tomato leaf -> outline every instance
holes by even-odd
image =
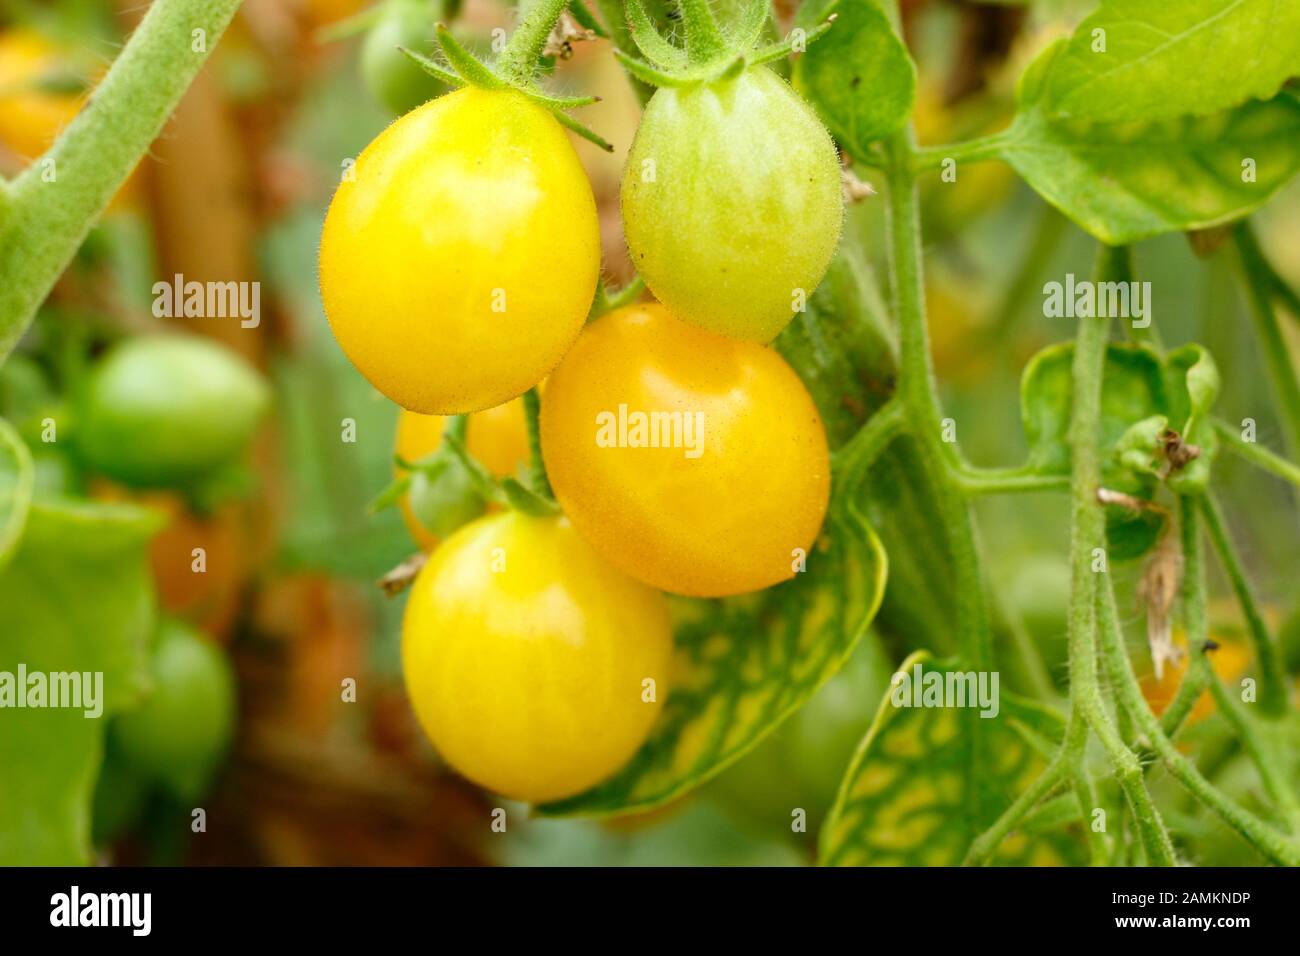
[[[811,697],[843,665],[866,630],[880,604],[885,582],[885,554],[871,528],[850,505],[835,501],[819,544],[807,557],[807,570],[785,583],[755,594],[722,600],[672,599],[676,648],[671,691],[648,741],[617,775],[580,795],[535,808],[543,816],[618,814],[651,809],[703,783],[750,750]]]
[[[1264,203],[1300,169],[1300,101],[1287,91],[1266,102],[1253,101],[1228,111],[1201,118],[1115,123],[1051,118],[1047,110],[1046,93],[1065,46],[1060,42],[1044,50],[1021,78],[1015,122],[1001,137],[1000,154],[1042,197],[1099,240],[1117,246],[1171,231],[1203,229],[1240,218]]]
[[[1157,481],[1147,469],[1134,470],[1124,464],[1123,455],[1133,455],[1131,426],[1167,411],[1163,368],[1156,352],[1143,344],[1111,343],[1106,354],[1101,402],[1099,447],[1102,458],[1102,483],[1105,488],[1148,501],[1154,496]],[[1045,348],[1030,360],[1021,379],[1021,419],[1029,449],[1028,464],[1039,473],[1063,475],[1070,473],[1070,450],[1068,435],[1071,413],[1073,341]],[[1137,511],[1115,505],[1107,506],[1107,549],[1111,560],[1122,561],[1138,558],[1154,545],[1165,523],[1160,511]]]
[[[833,27],[795,60],[794,86],[812,102],[836,139],[853,155],[866,156],[871,144],[898,130],[908,118],[915,92],[916,70],[906,47],[881,9],[871,0],[834,0],[830,3],[803,5],[809,16],[801,10],[799,26],[807,31],[834,13],[837,17]]]
[[[911,701],[910,688],[895,685],[886,695],[848,771],[820,839],[819,862],[835,866],[891,865],[944,866],[961,864],[971,843],[1032,783],[1047,763],[1041,748],[1061,739],[1062,721],[1055,713],[998,688],[996,716],[982,717],[980,707],[895,707],[894,698]],[[1038,834],[1016,833],[1002,843],[994,862],[1015,865],[1043,865],[1079,863],[1083,856],[1078,833],[1056,831]],[[912,678],[916,668],[945,675],[962,670],[955,660],[936,661],[925,651],[911,655],[897,671]]]
[[[1300,71],[1300,5],[1272,0],[1180,0],[1174,4],[1144,0],[1104,0],[1100,8],[1080,24],[1066,43],[1045,88],[1045,107],[1051,115],[1105,121],[1160,120],[1186,115],[1202,115],[1238,105],[1250,99],[1271,99],[1287,79]]]
[[[5,778],[0,790],[0,865],[70,865],[90,863],[90,809],[108,715],[130,706],[145,688],[148,677],[147,641],[154,622],[153,594],[145,547],[159,520],[152,512],[126,505],[53,504],[40,502],[30,505],[26,529],[7,568],[0,575],[0,672],[17,676],[21,664],[27,674],[60,672],[86,674],[102,676],[99,717],[86,717],[86,707],[4,709],[0,714],[0,762]]]

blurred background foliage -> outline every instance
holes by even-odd
[[[871,633],[843,672],[766,742],[702,791],[643,817],[605,822],[533,820],[513,804],[504,835],[487,830],[488,798],[444,770],[413,724],[397,668],[401,599],[388,599],[373,583],[415,550],[396,509],[370,513],[368,504],[391,480],[396,407],[372,389],[342,356],[324,321],[317,288],[316,252],[322,218],[341,169],[393,117],[363,86],[359,65],[363,36],[327,41],[321,31],[361,10],[365,0],[249,0],[152,152],[90,236],[0,382],[0,396],[11,419],[27,368],[50,382],[50,403],[76,384],[87,361],[113,339],[176,324],[217,339],[259,364],[273,382],[275,401],[246,471],[209,493],[128,492],[92,476],[92,495],[141,500],[166,516],[151,553],[161,604],[225,648],[239,678],[237,741],[208,798],[210,836],[192,838],[186,804],[123,771],[110,748],[96,800],[94,837],[104,861],[224,863],[807,864],[841,775],[878,706],[893,666],[922,639],[902,631]],[[964,166],[955,184],[927,179],[923,193],[929,322],[945,404],[971,461],[992,465],[1023,461],[1018,389],[1024,362],[1046,344],[1073,336],[1072,323],[1042,316],[1042,284],[1090,272],[1095,243],[1042,202],[1002,164]],[[1014,81],[1033,52],[1091,11],[1086,0],[993,3],[911,0],[902,4],[906,36],[920,68],[915,124],[923,144],[950,142],[998,129],[1010,119]],[[71,117],[141,11],[135,0],[0,1],[0,168],[10,175],[37,154]],[[1226,420],[1258,419],[1262,444],[1282,447],[1266,425],[1270,398],[1241,295],[1221,251],[1200,255],[1186,237],[1169,236],[1136,247],[1136,272],[1154,287],[1154,319],[1166,344],[1200,341],[1214,353],[1225,383],[1219,407]],[[980,499],[979,519],[1006,660],[1020,638],[1039,645],[1051,680],[1064,686],[1068,516],[1063,495]],[[1290,492],[1282,484],[1222,455],[1223,499],[1260,596],[1289,639],[1291,668],[1300,667],[1296,577],[1300,548]],[[622,282],[630,275],[617,222],[620,165],[636,126],[638,102],[603,41],[579,42],[556,70],[562,86],[603,96],[582,118],[616,146],[611,157],[575,139],[601,208],[608,279]],[[226,319],[160,320],[151,316],[152,283],[178,273],[189,279],[260,280],[263,320],[255,330]],[[1158,796],[1202,863],[1256,863],[1253,853],[1173,788]],[[35,109],[10,87],[15,36],[35,37],[75,82]],[[1211,707],[1187,737],[1223,787],[1248,802],[1255,779]],[[1286,277],[1300,284],[1300,185],[1293,184],[1257,218],[1261,241]],[[870,196],[852,207],[849,218],[886,289],[882,201]],[[481,36],[510,18],[493,0],[468,0],[456,21]],[[1235,604],[1212,604],[1214,635],[1229,647],[1242,640]],[[1136,620],[1136,567],[1122,567],[1120,607]],[[189,553],[201,541],[210,569],[201,585],[188,573]],[[357,703],[340,705],[340,678],[357,678]],[[808,832],[791,832],[792,807],[808,810]],[[1229,594],[1212,561],[1211,594]],[[786,23],[798,4],[777,0]],[[347,419],[355,422],[355,442],[342,440]],[[1297,321],[1284,326],[1297,355]]]

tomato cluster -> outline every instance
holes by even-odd
[[[774,72],[758,66],[682,89],[661,89],[649,104],[629,157],[621,194],[628,249],[657,301],[628,305],[590,320],[601,261],[595,200],[577,156],[552,112],[522,89],[465,87],[404,114],[365,149],[337,189],[325,220],[320,251],[321,291],[330,325],[344,352],[373,385],[401,406],[396,458],[410,479],[401,505],[408,524],[430,557],[413,584],[403,624],[403,670],[416,715],[441,755],[464,775],[497,793],[534,802],[568,797],[610,776],[642,745],[669,690],[672,641],[665,593],[702,597],[737,595],[776,585],[804,568],[828,508],[831,464],[823,425],[807,388],[769,342],[802,308],[835,251],[842,216],[837,156],[829,136],[807,105]],[[531,468],[546,467],[531,491],[552,506],[484,515],[483,476],[528,480],[530,424],[519,396],[545,379]],[[450,416],[467,416],[449,453]]]

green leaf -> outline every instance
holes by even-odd
[[[1164,372],[1157,352],[1142,344],[1110,343],[1105,360],[1100,416],[1099,450],[1102,457],[1102,482],[1105,488],[1148,501],[1153,497],[1157,483],[1151,474],[1126,468],[1120,458],[1120,444],[1134,424],[1167,413]],[[1028,464],[1042,474],[1069,474],[1071,456],[1068,435],[1071,413],[1073,341],[1045,348],[1029,361],[1021,381],[1021,419],[1029,449]],[[1107,552],[1113,561],[1128,561],[1145,553],[1156,541],[1165,523],[1159,512],[1130,510],[1113,504],[1107,507]]]
[[[897,367],[895,342],[870,271],[858,247],[846,237],[833,260],[826,276],[808,301],[808,308],[780,336],[775,345],[807,384],[825,424],[832,449],[837,449],[893,394]],[[938,515],[934,478],[926,469],[912,439],[900,436],[868,472],[860,492],[860,506],[889,555],[889,584],[880,613],[880,629],[909,650],[926,645],[946,651],[953,650],[951,621],[955,612],[954,574],[944,526]]]
[[[90,807],[102,752],[103,735],[108,716],[131,705],[144,691],[148,678],[147,644],[156,613],[145,545],[161,521],[155,513],[127,505],[51,504],[37,502],[30,507],[26,529],[12,561],[0,575],[0,671],[16,675],[21,664],[28,673],[68,672],[102,674],[102,716],[87,717],[83,708],[0,709],[0,767],[4,767],[4,785],[0,787],[0,865],[72,865],[90,863]]]
[[[1167,354],[1165,361],[1167,369],[1169,402],[1171,420],[1177,423],[1185,438],[1191,440],[1192,434],[1200,431],[1198,427],[1213,406],[1220,388],[1220,378],[1217,366],[1209,352],[1199,344],[1189,343]],[[1212,435],[1213,429],[1207,427],[1203,433]]]
[[[1208,485],[1212,463],[1217,456],[1219,439],[1208,417],[1220,389],[1220,378],[1217,366],[1209,352],[1198,344],[1190,343],[1167,354],[1165,358],[1166,392],[1168,396],[1169,419],[1180,429],[1183,442],[1198,447],[1199,455],[1169,477],[1170,487],[1181,494],[1202,492]]]
[[[807,569],[790,581],[757,593],[723,600],[672,599],[676,648],[673,687],[647,743],[616,776],[579,795],[535,808],[541,816],[608,815],[646,810],[660,805],[705,782],[753,748],[806,701],[845,663],[878,609],[885,586],[885,555],[869,525],[850,507],[838,501],[832,507],[820,543],[807,557]]]
[[[1042,771],[1047,761],[1034,741],[1060,740],[1060,716],[999,689],[997,716],[981,717],[980,707],[933,707],[895,706],[894,697],[910,701],[906,686],[895,685],[886,695],[842,783],[838,798],[820,838],[819,863],[836,866],[894,865],[945,866],[961,864],[970,845]],[[1076,832],[1016,833],[1003,842],[994,861],[1014,865],[1072,864],[1082,861],[1081,842]],[[955,660],[936,661],[924,650],[909,657],[896,673],[913,676],[916,668],[945,675],[962,670]]]
[[[23,532],[32,498],[34,483],[34,469],[31,453],[8,421],[0,418],[0,573],[12,555]]]
[[[1021,391],[1022,424],[1029,449],[1028,463],[1039,473],[1065,475],[1070,473],[1070,450],[1068,435],[1071,414],[1073,342],[1066,342],[1044,348],[1030,360],[1022,376]],[[1101,403],[1099,449],[1104,458],[1111,456],[1118,441],[1133,423],[1165,411],[1164,382],[1160,359],[1154,350],[1144,344],[1110,343],[1105,358]]]
[[[1115,123],[1058,119],[1048,116],[1045,89],[1065,45],[1058,43],[1044,50],[1027,70],[1020,84],[1016,120],[1000,138],[999,153],[1042,197],[1103,243],[1121,245],[1167,232],[1207,228],[1241,218],[1265,202],[1300,169],[1300,100],[1286,92],[1267,102],[1253,102],[1203,118]]]
[[[1179,0],[1170,3],[1147,0],[1103,0],[1101,8],[1082,22],[1065,45],[1046,83],[1045,106],[1051,115],[1111,122],[1168,119],[1186,115],[1203,115],[1238,105],[1248,100],[1272,98],[1288,78],[1300,72],[1300,4],[1275,0]],[[1095,49],[1104,38],[1104,52]]]
[[[795,61],[794,86],[812,102],[834,136],[852,155],[866,156],[871,144],[900,129],[910,112],[916,86],[916,69],[906,48],[885,15],[872,0],[835,0],[828,4],[805,4],[806,9],[821,8],[814,18],[799,17],[802,28],[808,30],[832,14],[838,15],[833,28]]]

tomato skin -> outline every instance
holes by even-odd
[[[829,135],[807,104],[785,82],[765,67],[750,68],[730,81],[657,91],[647,106],[629,155],[621,193],[623,223],[632,261],[656,297],[679,319],[721,334],[762,343],[769,342],[790,322],[798,305],[795,289],[810,295],[824,275],[837,244],[843,216],[838,156]],[[654,181],[647,181],[648,162],[653,162]]]
[[[389,4],[389,8],[368,33],[361,50],[360,69],[367,88],[377,101],[395,115],[399,116],[446,92],[448,88],[444,83],[424,71],[400,51],[399,46],[432,57],[437,46],[433,40],[435,17],[429,3],[398,0]]]
[[[363,151],[355,164],[355,180],[341,182],[325,219],[320,252],[321,293],[332,329],[345,354],[372,384],[402,407],[426,414],[462,414],[502,404],[537,384],[561,358],[582,327],[595,292],[601,255],[595,201],[574,149],[551,114],[516,91],[466,88],[436,99],[396,120]]]
[[[466,425],[465,449],[495,476],[501,478],[516,475],[519,466],[528,460],[530,454],[523,400],[519,399],[469,415]],[[427,416],[402,409],[398,419],[394,454],[405,461],[414,463],[429,455],[440,447],[447,419],[441,416]],[[430,551],[438,543],[439,535],[430,531],[436,526],[429,521],[426,507],[433,502],[420,502],[422,476],[416,475],[412,481],[411,493],[399,502],[403,519],[412,536],[424,551]]]
[[[557,499],[577,529],[605,559],[633,577],[666,591],[693,596],[721,596],[754,591],[794,576],[795,548],[810,552],[829,504],[830,465],[827,441],[815,404],[796,374],[774,350],[753,343],[724,338],[674,320],[662,306],[653,303],[620,309],[590,324],[550,378],[542,398],[540,426],[543,455]],[[695,458],[690,447],[601,447],[602,429],[622,406],[630,412],[681,412],[703,422],[703,440]]]
[[[460,773],[493,792],[533,803],[576,794],[614,773],[643,743],[667,694],[673,640],[664,596],[622,575],[599,558],[564,519],[540,519],[508,511],[482,518],[460,529],[434,553],[413,584],[403,621],[402,657],[405,680],[417,717],[437,750]],[[655,680],[655,701],[642,701],[645,679]]]
[[[230,665],[220,650],[201,634],[172,619],[161,622],[152,663],[153,691],[138,708],[121,715],[113,725],[113,745],[126,763],[183,798],[200,796],[232,738],[235,724],[236,699],[235,680]]]
[[[269,403],[269,389],[259,373],[235,352],[198,336],[160,335],[128,339],[115,345],[92,369],[79,403],[76,440],[82,460],[112,479],[137,487],[173,486],[188,483],[231,461],[246,446]]]

